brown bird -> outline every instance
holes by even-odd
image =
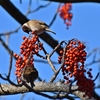
[[[31,20],[27,22],[22,25],[22,30],[27,33],[32,32],[33,32],[37,35],[41,34],[46,31],[51,32],[54,34],[56,34],[56,33],[49,29],[48,25],[45,23],[41,21],[37,20]]]
[[[24,70],[23,68],[22,76],[23,80],[31,84],[32,89],[34,85],[35,87],[34,82],[38,77],[38,70],[37,72],[36,68],[33,67],[35,66],[26,66]]]

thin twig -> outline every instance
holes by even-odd
[[[30,11],[32,3],[32,0],[29,0],[28,9],[28,11]]]
[[[63,59],[62,65],[60,67],[54,74],[50,81],[51,82],[53,82],[55,80],[61,69],[64,65],[64,61],[66,50],[66,46],[64,49],[63,56],[62,60]]]
[[[46,55],[48,63],[49,63],[52,69],[55,74],[58,74],[59,70],[62,68],[60,67],[59,69],[57,73],[57,71],[55,67],[51,61],[50,57],[51,59],[51,57],[54,53],[62,44],[63,43],[68,44],[64,41],[61,41],[63,42],[59,42],[61,43],[57,45],[51,53]],[[55,78],[55,75],[54,76]]]
[[[49,55],[50,58],[54,53],[63,43],[67,44],[66,41],[63,41],[59,43],[53,50]]]
[[[45,55],[48,54],[44,47],[42,45],[42,49]],[[40,43],[40,40],[38,38],[38,43]]]
[[[55,67],[51,61],[50,56],[48,53],[46,56],[48,62],[52,69],[55,74],[56,72],[57,71]]]
[[[43,64],[47,64],[49,63],[45,60],[35,59],[34,58],[34,62],[45,63]],[[54,61],[52,61],[53,64],[57,64],[58,66],[58,62]],[[42,56],[44,58],[42,59],[46,59],[46,58]],[[38,56],[37,53],[36,55]],[[41,57],[40,56],[40,58],[41,58]]]
[[[61,2],[58,6],[58,7],[54,15],[54,18],[53,16],[51,23],[50,21],[49,27],[51,27],[54,22],[56,18],[58,13],[58,9],[60,8],[61,4]]]
[[[47,58],[43,56],[38,53],[36,53],[37,56],[43,59],[45,59]]]
[[[42,8],[44,8],[50,5],[52,3],[50,2],[45,5],[41,5],[36,8],[37,9],[31,10],[30,8],[31,6],[29,2],[29,4],[27,13],[25,15],[27,16],[31,13],[33,13],[41,9]]]
[[[10,64],[8,74],[9,79],[10,77],[12,66],[13,54],[13,50],[11,53],[10,60]]]
[[[0,73],[0,78],[4,80],[7,80],[7,78],[3,77]]]
[[[24,92],[21,96],[20,100],[24,100],[25,95]]]
[[[0,41],[5,48],[9,53],[11,56],[11,50],[10,49],[5,43],[1,37],[0,36]]]
[[[98,63],[100,62],[100,59],[96,60],[94,60],[87,64],[85,64],[85,66],[89,66],[93,64]]]
[[[100,49],[97,48],[93,49],[89,54],[88,52],[87,58],[91,56],[92,54],[98,50]]]
[[[94,52],[93,60],[94,62],[96,57],[97,51]]]
[[[73,90],[71,89],[72,85],[76,80],[74,79],[70,84],[69,89],[69,93],[68,94],[78,90],[79,88]]]
[[[50,81],[51,82],[53,82],[56,78],[60,71],[62,67],[61,65],[60,68],[55,72]]]
[[[58,44],[49,55],[50,58],[54,53],[60,46],[62,44]]]
[[[16,84],[10,80],[8,76],[6,74],[6,78],[4,77],[0,74],[0,78],[6,81],[8,81],[11,85],[18,86],[22,86],[23,84],[24,83],[20,84]]]
[[[98,77],[100,74],[100,73],[97,73],[97,74],[94,80],[92,81],[95,81]]]
[[[60,99],[67,98],[69,100],[76,100],[74,98],[68,95],[67,96],[65,92],[65,94],[60,92],[55,96],[52,96],[56,99]]]
[[[15,86],[18,87],[19,85],[19,87],[23,85],[23,81],[21,84],[16,84],[9,79],[7,77],[7,80],[10,84]]]
[[[12,33],[17,33],[21,27],[20,25],[19,27],[12,31],[1,33],[0,32],[0,36],[4,36],[14,34]]]
[[[22,0],[20,0],[20,4],[22,4]]]

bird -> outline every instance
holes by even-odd
[[[33,89],[33,87],[34,85],[35,87],[34,82],[38,77],[38,73],[37,69],[33,66],[30,66],[28,65],[23,69],[22,74],[22,79],[28,83],[30,83],[30,84]]]
[[[57,34],[48,28],[50,27],[45,23],[41,21],[37,20],[29,20],[29,21],[23,24],[22,26],[22,30],[27,33],[29,34],[29,32],[33,32],[34,34],[39,35],[45,32],[46,31],[50,32],[54,34]]]

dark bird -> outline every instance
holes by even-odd
[[[38,70],[37,72],[36,68],[33,67],[35,66],[26,66],[23,70],[23,72],[22,76],[23,80],[31,84],[32,89],[34,85],[35,87],[34,82],[38,77]]]

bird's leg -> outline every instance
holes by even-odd
[[[33,31],[30,33],[35,34],[35,32]]]

